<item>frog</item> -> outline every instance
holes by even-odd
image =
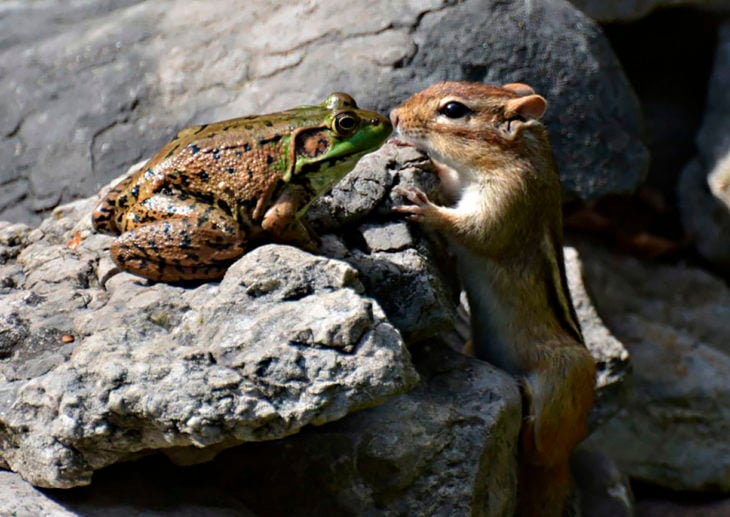
[[[389,119],[376,112],[359,108],[351,95],[339,92],[330,94],[321,104],[302,106],[270,114],[247,116],[184,128],[148,161],[113,186],[97,205],[92,215],[92,226],[96,232],[117,236],[110,244],[110,255],[118,269],[158,282],[178,283],[216,280],[221,278],[231,264],[261,242],[290,243],[310,251],[317,251],[320,240],[303,217],[312,203],[351,170],[362,156],[378,148],[393,131]]]

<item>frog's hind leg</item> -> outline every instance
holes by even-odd
[[[110,250],[112,258],[118,266],[127,271],[156,281],[177,282],[214,280],[222,277],[230,264],[245,253],[245,240],[232,222],[225,227],[220,224],[194,218],[174,218],[140,225],[124,233],[113,242]]]

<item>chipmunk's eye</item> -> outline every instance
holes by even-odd
[[[468,107],[461,103],[456,101],[451,101],[443,105],[439,110],[439,112],[449,118],[457,119],[463,117],[469,113],[471,113],[471,111]]]

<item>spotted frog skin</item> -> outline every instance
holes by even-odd
[[[311,250],[316,249],[317,238],[301,219],[312,201],[350,171],[360,157],[380,146],[393,129],[388,119],[375,112],[359,109],[351,96],[333,92],[321,105],[300,107],[272,114],[240,118],[184,129],[141,168],[118,183],[99,203],[92,216],[93,227],[100,232],[119,235],[111,244],[111,256],[119,268],[155,281],[176,282],[220,279],[228,266],[255,243],[260,241],[289,242]]]

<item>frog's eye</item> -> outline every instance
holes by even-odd
[[[459,102],[455,101],[450,101],[445,104],[439,108],[439,112],[449,118],[456,119],[461,118],[468,114],[472,112],[467,106]]]
[[[336,115],[334,121],[334,129],[338,134],[343,135],[348,135],[354,132],[358,126],[359,120],[357,116],[353,113],[349,112],[341,112]]]

